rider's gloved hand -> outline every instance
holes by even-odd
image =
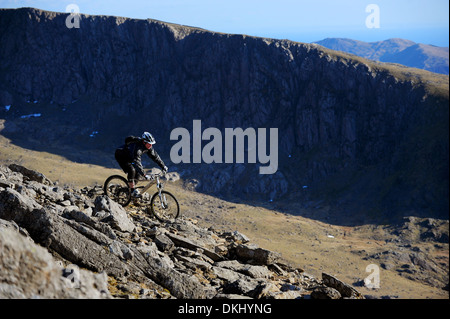
[[[151,180],[154,178],[150,175],[145,175],[145,179],[147,180]]]
[[[166,166],[164,166],[163,171],[163,172],[165,175],[168,171],[168,167]]]

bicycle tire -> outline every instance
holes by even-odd
[[[128,185],[128,181],[123,176],[117,175],[112,175],[106,179],[103,189],[105,194],[110,198],[119,204],[123,207],[125,207],[130,203],[131,199],[131,191]]]
[[[169,207],[173,208],[174,204],[175,205],[175,209],[167,215],[168,210],[166,209],[168,208],[161,207],[161,203],[159,203],[159,208],[161,209],[155,210],[155,209],[158,205],[155,201],[160,201],[159,194],[158,192],[153,195],[150,202],[150,209],[152,213],[159,221],[164,222],[171,221],[172,219],[176,219],[179,215],[180,211],[179,204],[177,200],[174,195],[169,192],[165,191],[161,191],[161,194],[164,195],[167,200],[168,197],[171,202],[170,204],[169,202]]]

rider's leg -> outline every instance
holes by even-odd
[[[136,177],[137,173],[132,163],[129,163],[128,168],[128,180],[129,186],[131,190],[131,195],[136,198],[138,198],[141,196],[138,189],[134,188],[136,187],[137,180]]]
[[[136,178],[136,173],[135,169],[131,163],[128,163],[127,168],[128,175],[127,176],[129,185],[132,191],[134,190],[136,185],[135,180],[136,182],[135,176]]]
[[[134,181],[136,173],[135,169],[132,163],[128,162],[126,158],[123,154],[123,150],[122,150],[117,149],[115,153],[115,158],[122,170],[127,174],[129,186],[133,191],[135,187],[135,183]]]
[[[115,154],[116,159],[123,171],[127,174],[128,184],[134,197],[139,197],[139,192],[136,188],[135,190],[136,184],[136,170],[133,164],[133,163],[128,162],[123,155],[123,151],[117,150]]]

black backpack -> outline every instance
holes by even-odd
[[[129,136],[125,138],[125,145],[127,146],[131,143],[139,142],[141,139],[138,137],[133,136]]]

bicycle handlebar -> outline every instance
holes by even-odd
[[[161,172],[154,174],[147,174],[150,175],[153,177],[157,177],[164,176],[168,173],[166,172],[165,174],[162,170]]]

